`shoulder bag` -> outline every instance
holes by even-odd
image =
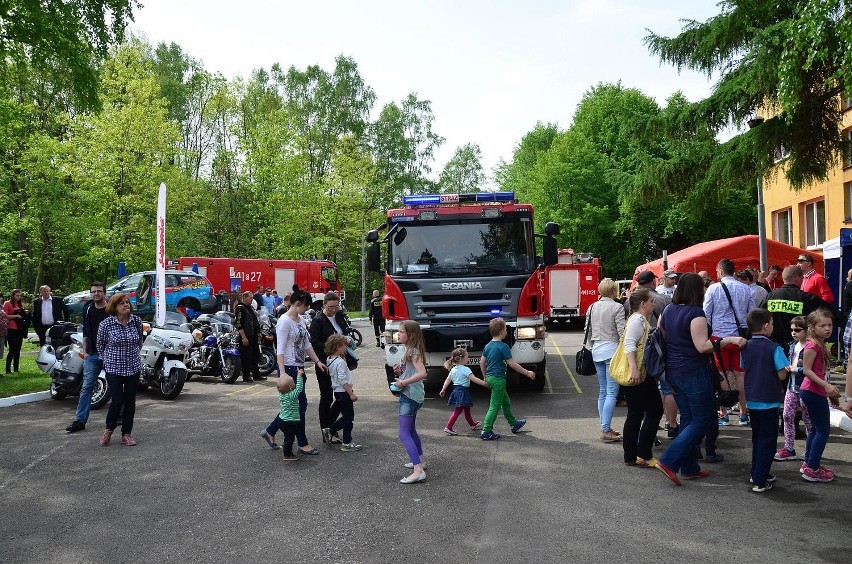
[[[645,348],[645,343],[648,337],[649,324],[643,319],[644,330],[643,335],[637,343],[636,351],[636,361],[640,376],[640,381],[635,384],[630,380],[631,375],[631,371],[624,345],[626,330],[622,333],[619,343],[610,361],[609,370],[609,376],[621,386],[632,386],[644,382],[647,374],[643,360]]]
[[[587,312],[588,324],[587,323],[583,344],[580,350],[576,353],[575,366],[576,373],[586,376],[595,375],[597,371],[592,357],[592,351],[587,346],[591,329],[591,314],[593,306],[591,306]]]
[[[718,361],[718,365],[721,369],[721,373],[714,362],[712,355],[709,361],[712,382],[720,405],[729,408],[736,404],[739,400],[739,394],[735,387],[731,386],[731,382],[728,377],[721,351],[720,341],[712,340],[714,354]],[[725,380],[729,389],[725,390],[721,388],[721,381]]]
[[[728,302],[732,310],[737,328],[739,336],[749,340],[752,336],[751,331],[746,327],[742,327],[739,321],[734,307],[732,302],[732,298],[728,289],[724,283],[721,281],[719,282],[726,296]]]
[[[646,374],[654,378],[660,378],[665,371],[665,357],[667,350],[667,343],[662,323],[662,313],[658,320],[656,327],[650,329],[649,333],[644,346],[644,356],[643,358]]]

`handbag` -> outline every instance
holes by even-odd
[[[643,359],[646,374],[654,378],[660,378],[665,371],[665,358],[667,347],[667,343],[664,331],[661,324],[662,318],[662,313],[656,327],[650,329],[649,333],[644,346],[644,355]]]
[[[638,383],[634,384],[631,380],[631,370],[624,344],[626,330],[623,332],[618,345],[610,361],[609,370],[609,376],[621,386],[632,386],[644,382],[646,376],[646,372],[643,360],[645,347],[644,343],[647,339],[649,326],[647,321],[643,320],[644,327],[644,331],[643,335],[637,343],[636,352],[636,362],[639,369],[640,379]]]
[[[742,327],[738,319],[735,309],[733,305],[732,300],[730,293],[728,289],[724,283],[720,281],[719,283],[721,286],[726,296],[733,313],[739,336],[740,336],[748,340],[752,337],[752,331],[747,327]]]
[[[590,322],[587,325],[583,345],[580,350],[576,353],[575,366],[576,373],[581,375],[588,376],[595,375],[597,372],[592,356],[592,351],[586,347],[590,335],[591,325],[591,313],[592,307],[586,312]]]
[[[712,340],[714,354],[718,360],[719,365],[721,372],[717,369],[711,358],[710,362],[711,376],[715,393],[721,406],[730,408],[739,401],[739,394],[737,390],[731,387],[730,381],[728,378],[721,351],[720,341]],[[721,387],[721,380],[726,381],[729,389],[725,390]]]
[[[357,369],[358,365],[359,358],[355,349],[355,345],[354,341],[347,345],[346,354],[346,360],[347,368],[351,371]]]

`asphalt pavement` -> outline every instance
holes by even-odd
[[[357,400],[354,437],[364,450],[348,453],[322,445],[316,410],[318,391],[312,372],[308,382],[308,436],[322,453],[287,463],[258,436],[278,410],[274,381],[228,385],[204,379],[190,381],[176,401],[164,401],[148,391],[140,394],[134,431],[137,447],[99,446],[106,410],[93,411],[86,430],[69,436],[63,429],[73,419],[76,400],[46,401],[0,409],[0,561],[20,563],[117,562],[332,562],[336,563],[459,562],[490,564],[506,562],[849,562],[852,512],[852,435],[833,428],[824,462],[838,474],[833,484],[811,484],[800,479],[797,462],[775,463],[776,488],[762,495],[749,491],[750,430],[734,426],[721,429],[719,445],[726,462],[707,466],[712,476],[676,487],[657,470],[623,466],[620,445],[599,442],[596,377],[574,376],[569,369],[582,339],[580,330],[553,330],[548,337],[548,384],[542,393],[510,390],[514,412],[529,422],[519,434],[512,435],[504,418],[494,428],[504,436],[498,441],[484,442],[460,420],[453,438],[441,432],[451,411],[433,388],[417,418],[429,477],[423,484],[401,485],[407,459],[397,437],[397,400],[386,391],[382,351],[370,345],[372,332],[365,322],[357,322],[365,337],[360,366],[354,373]],[[481,420],[487,407],[487,391],[474,387],[474,416]],[[616,410],[616,429],[622,425],[626,410]]]

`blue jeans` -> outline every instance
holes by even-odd
[[[303,447],[309,444],[305,430],[305,417],[308,403],[306,393],[304,390],[299,395],[299,404],[300,420],[297,424],[295,430],[296,439],[299,447]],[[283,421],[280,417],[280,414],[276,414],[275,418],[266,429],[266,433],[272,438],[278,430],[282,428]],[[293,378],[295,383],[298,374],[299,366],[287,365],[285,368],[285,373]]]
[[[806,457],[805,461],[812,470],[818,469],[830,434],[830,413],[827,397],[806,390],[800,390],[799,395],[809,413],[813,431],[807,434],[805,453]]]
[[[688,476],[697,474],[700,470],[697,446],[716,417],[713,388],[708,365],[698,365],[691,372],[675,376],[669,374],[668,379],[680,413],[680,419],[678,435],[658,460],[673,471]]]
[[[779,407],[768,409],[755,409],[749,408],[749,413],[752,429],[752,455],[751,476],[753,484],[761,485],[767,482],[777,445],[778,433]]]
[[[598,408],[601,430],[605,432],[611,430],[611,423],[614,411],[616,405],[619,386],[609,375],[609,367],[611,358],[606,360],[594,362],[597,373],[599,385]]]
[[[89,354],[84,358],[83,369],[83,381],[79,397],[75,419],[83,424],[87,423],[89,416],[93,391],[97,378],[103,367],[103,363],[98,354]]]

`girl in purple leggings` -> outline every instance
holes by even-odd
[[[794,445],[796,430],[796,411],[801,407],[802,417],[809,435],[812,433],[812,426],[808,411],[802,402],[799,395],[800,387],[804,378],[803,369],[803,352],[807,338],[807,320],[800,315],[791,320],[791,334],[795,341],[791,343],[789,356],[791,363],[789,368],[790,374],[788,380],[783,409],[784,446],[773,456],[776,461],[798,460]],[[804,454],[803,460],[807,458],[807,453]]]
[[[423,453],[421,442],[416,430],[416,415],[425,398],[424,381],[427,375],[423,357],[425,353],[423,334],[418,324],[410,319],[400,323],[398,334],[398,343],[405,345],[405,351],[400,363],[393,366],[397,377],[393,384],[400,390],[399,407],[399,438],[411,460],[404,466],[413,470],[409,476],[401,479],[399,483],[410,484],[425,481],[426,475],[421,457]]]

